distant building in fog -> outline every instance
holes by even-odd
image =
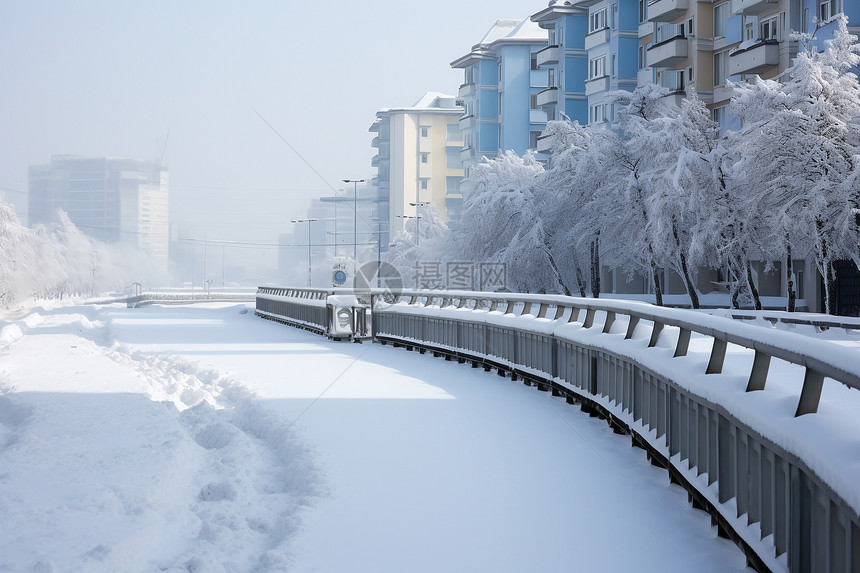
[[[120,242],[134,246],[148,254],[166,270],[168,261],[168,171],[159,160],[144,161],[124,158],[88,158],[66,155],[55,155],[48,164],[29,166],[29,227],[57,222],[57,210],[62,209],[83,233],[106,242]]]

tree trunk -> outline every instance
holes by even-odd
[[[682,274],[691,302],[692,309],[698,309],[700,306],[698,295],[690,275],[684,250],[681,247],[680,238],[673,218],[672,230],[679,257]]]
[[[698,293],[690,275],[687,262],[686,257],[682,252],[680,255],[680,262],[689,297],[691,300],[691,307],[694,309],[700,309],[700,299],[699,301]]]
[[[560,273],[556,264],[545,242],[544,250],[549,262],[553,272],[556,280],[558,284],[561,288],[564,295],[568,296],[572,295],[570,291],[564,283],[561,277]]]
[[[655,296],[655,304],[658,306],[663,306],[663,302],[662,289],[660,283],[659,270],[652,260],[651,266],[652,274],[652,283],[654,288]]]
[[[787,292],[787,312],[795,312],[796,302],[796,291],[794,285],[792,253],[791,246],[786,242],[787,247],[786,264]]]
[[[594,298],[599,298],[601,290],[600,267],[599,244],[599,233],[591,244],[591,290]]]
[[[583,299],[586,297],[586,285],[582,271],[581,267],[577,264],[575,264],[575,270],[577,285],[579,289],[580,295]]]
[[[831,263],[828,260],[824,265],[824,271],[823,275],[824,283],[825,309],[825,313],[829,315],[836,313],[832,306],[832,297],[834,286],[833,268]]]
[[[746,261],[746,278],[747,284],[754,301],[755,310],[762,311],[762,306],[758,290],[754,284],[751,268],[751,263],[748,261]]]
[[[739,283],[738,274],[731,264],[732,263],[727,263],[728,271],[731,276],[727,277],[731,296],[732,309],[739,309]]]

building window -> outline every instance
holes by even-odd
[[[592,32],[606,28],[606,8],[601,9],[601,10],[594,12],[590,15],[590,19],[589,32]]]
[[[563,45],[564,40],[564,36],[563,31],[564,33],[564,28],[559,28],[557,34],[558,38],[557,45],[561,46],[562,45]]]
[[[647,65],[646,50],[645,45],[640,43],[638,50],[638,70],[644,70],[648,67]]]
[[[754,22],[748,20],[745,24],[745,29],[744,40],[755,40],[755,33]]]
[[[726,75],[728,60],[728,51],[718,53],[714,54],[714,86],[717,87],[725,86],[726,80]]]
[[[618,17],[619,7],[617,2],[612,5],[611,26],[612,31],[617,29]]]
[[[821,22],[826,21],[843,11],[842,0],[820,0],[819,7],[819,18]]]
[[[611,77],[615,78],[616,76],[617,78],[617,59],[616,54],[612,54],[611,57],[611,64],[610,69]]]
[[[648,0],[639,0],[639,24],[647,22],[647,6]]]
[[[423,190],[427,190],[429,185],[429,180],[425,178],[421,178],[423,179],[420,179],[420,189]]]
[[[548,87],[555,87],[555,69],[553,68],[548,68],[547,71],[547,83]]]
[[[461,141],[462,136],[460,130],[458,123],[450,123],[446,125],[447,134],[447,142],[454,142]]]
[[[456,176],[447,176],[446,179],[446,195],[460,195],[460,186],[461,178]]]
[[[429,162],[429,153],[421,153],[420,156],[420,162],[423,164],[428,164]]]
[[[532,51],[530,59],[530,69],[533,70],[538,70],[537,57],[537,53]]]
[[[727,22],[730,14],[731,2],[727,2],[722,4],[721,4],[714,7],[714,38],[726,37]]]
[[[761,21],[760,26],[760,32],[759,39],[763,41],[766,40],[779,40],[778,16],[775,16]]]
[[[589,123],[593,124],[605,122],[605,109],[603,104],[597,104],[599,105],[590,106],[589,111]]]
[[[446,150],[446,168],[451,169],[458,169],[462,168],[460,157],[460,148],[456,147],[448,147]]]
[[[602,77],[606,75],[605,64],[605,56],[601,56],[590,61],[589,70],[589,79],[592,79]]]
[[[429,137],[429,127],[423,126],[421,127],[420,128],[420,134],[422,138],[426,138]]]

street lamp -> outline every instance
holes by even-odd
[[[357,183],[366,181],[364,179],[358,180],[343,179],[342,181],[345,183],[354,183],[354,252],[353,259],[355,264],[357,257]]]
[[[308,285],[310,288],[312,284],[311,280],[312,278],[311,269],[311,227],[310,223],[319,220],[316,218],[309,218],[305,219],[291,220],[291,223],[297,224],[298,223],[307,223],[308,231]]]
[[[412,206],[416,207],[416,214],[420,213],[418,209],[431,203],[428,201],[419,201],[415,202],[408,203]],[[420,246],[420,221],[421,217],[417,216],[418,221],[416,223],[416,231],[417,235],[416,246]]]
[[[405,225],[405,221],[409,219],[416,219],[416,232],[421,230],[417,227],[420,223],[421,216],[397,215],[396,218],[404,219],[404,227]],[[420,246],[420,236],[416,235],[416,246]]]

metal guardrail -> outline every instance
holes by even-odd
[[[694,505],[708,511],[720,529],[743,549],[751,566],[759,570],[860,572],[860,514],[805,461],[787,450],[781,443],[745,423],[727,407],[697,394],[667,375],[664,367],[644,364],[624,347],[651,348],[671,342],[673,358],[687,356],[693,334],[700,349],[702,336],[710,340],[710,350],[703,374],[720,376],[730,343],[755,352],[746,387],[747,392],[765,390],[772,357],[802,367],[804,373],[794,416],[816,413],[825,379],[860,390],[860,355],[855,369],[834,358],[832,343],[778,330],[767,331],[767,340],[760,340],[763,328],[693,311],[655,307],[641,303],[556,296],[465,292],[409,291],[394,293],[371,291],[372,331],[375,341],[420,349],[518,378],[606,417],[616,430],[631,434],[635,443],[646,448],[652,460],[667,468],[673,480],[685,486]]]
[[[125,302],[129,308],[150,304],[185,304],[199,302],[250,302],[254,301],[254,293],[245,294],[237,293],[165,293],[151,292],[133,296],[119,298],[106,302]]]

